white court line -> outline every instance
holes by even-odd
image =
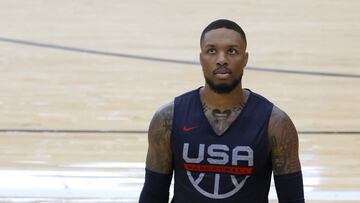
[[[36,170],[0,170],[0,198],[20,198],[24,197],[31,198],[56,198],[60,197],[65,198],[105,198],[128,199],[137,200],[142,187],[144,175],[144,163],[109,163],[108,168],[119,168],[119,172],[105,172],[83,171],[86,167],[90,168],[104,167],[107,163],[92,163],[86,164],[71,165],[75,168],[81,167],[81,170],[75,170],[70,167],[66,170],[59,171],[51,170],[46,171]],[[360,191],[313,191],[313,187],[305,187],[305,196],[307,200],[344,201],[360,201]],[[269,199],[273,200],[276,199],[276,193],[273,184],[270,190]],[[304,177],[305,184],[312,181]]]
[[[124,168],[131,169],[135,168],[140,169],[144,169],[145,165],[144,163],[138,162],[97,162],[93,163],[86,163],[76,164],[66,165],[66,167],[85,168]]]

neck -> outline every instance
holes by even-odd
[[[241,84],[240,84],[232,91],[228,93],[224,94],[219,94],[215,92],[206,84],[205,87],[204,87],[200,89],[200,93],[201,101],[209,106],[214,107],[220,110],[224,110],[240,106],[244,104],[245,102],[245,93],[242,88]]]

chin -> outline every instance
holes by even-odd
[[[236,89],[241,82],[241,77],[239,80],[235,80],[226,82],[216,82],[210,79],[206,78],[205,77],[206,82],[210,89],[216,93],[221,94],[226,94],[231,92]]]

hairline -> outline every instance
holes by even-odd
[[[202,32],[202,34],[200,38],[200,46],[201,46],[205,36],[208,32],[215,30],[222,29],[232,30],[236,32],[241,38],[245,45],[246,48],[247,46],[247,42],[246,37],[245,37],[238,31],[234,29],[229,28],[224,26],[225,27],[219,27],[207,30],[205,31],[207,32]]]

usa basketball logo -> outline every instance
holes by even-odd
[[[248,146],[237,146],[231,149],[226,145],[218,144],[212,144],[207,147],[207,156],[206,160],[208,164],[199,164],[205,160],[205,144],[198,144],[198,153],[196,157],[189,157],[189,143],[184,143],[183,148],[184,169],[186,170],[189,180],[196,190],[206,197],[214,199],[224,199],[232,196],[242,189],[246,182],[246,181],[251,175],[253,171],[253,150]],[[220,181],[221,178],[226,179],[225,181],[230,181],[233,186],[230,190],[220,193],[221,186]],[[205,188],[201,187],[201,182],[204,181],[204,177],[209,175],[214,181],[212,189]],[[239,162],[247,163],[245,167],[239,167]],[[231,166],[226,165],[231,162]],[[241,180],[237,179],[242,176]]]

